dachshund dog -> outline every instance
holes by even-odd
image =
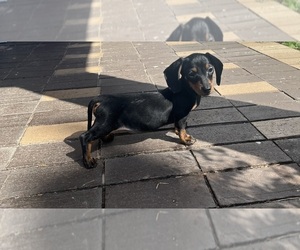
[[[221,30],[217,24],[212,20],[208,17],[204,18],[193,18],[185,24],[180,24],[171,34],[167,40],[168,41],[198,41],[198,42],[202,41],[206,42],[217,41],[223,41],[223,34]]]
[[[179,58],[164,70],[164,73],[168,87],[160,91],[154,92],[125,94],[105,95],[101,95],[91,100],[88,106],[88,131],[80,135],[79,139],[81,144],[83,157],[83,163],[86,168],[92,168],[96,166],[96,161],[91,155],[92,142],[99,139],[105,142],[113,141],[114,137],[113,132],[119,129],[128,129],[132,131],[153,131],[164,125],[174,123],[175,127],[175,133],[180,137],[180,142],[186,145],[190,145],[195,142],[191,136],[186,133],[186,122],[189,112],[200,104],[201,96],[208,96],[213,89],[213,78],[214,70],[216,73],[216,83],[220,85],[223,65],[219,59],[208,53],[205,54],[195,53],[183,58]],[[92,126],[92,113],[96,117]]]

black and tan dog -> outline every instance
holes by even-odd
[[[213,88],[213,83],[212,83],[214,71],[216,71],[216,81],[218,85],[220,84],[223,65],[221,61],[214,56],[208,53],[204,54],[194,53],[187,57],[178,59],[165,69],[164,73],[168,87],[158,92],[139,93],[108,95],[101,95],[91,100],[88,106],[88,131],[79,136],[82,148],[84,167],[89,168],[96,167],[96,161],[91,155],[92,142],[98,139],[100,139],[106,142],[113,140],[114,136],[113,132],[119,129],[125,128],[134,131],[153,131],[166,124],[174,123],[175,127],[175,132],[179,137],[182,144],[189,145],[195,141],[186,131],[186,120],[191,110],[199,105],[201,96],[209,95]],[[94,114],[95,120],[92,126],[92,114]]]
[[[213,20],[208,17],[204,18],[195,17],[190,20],[186,23],[184,24],[180,24],[171,34],[167,40],[168,41],[199,41],[197,42],[203,41],[207,42],[218,41],[223,41],[223,34],[220,28]]]

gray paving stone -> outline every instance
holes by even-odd
[[[175,209],[171,210],[165,209],[161,210],[157,209],[143,209],[141,210],[132,210],[127,213],[123,213],[107,217],[105,227],[106,234],[105,243],[106,247],[112,250],[117,249],[122,249],[126,250],[133,249],[163,249],[167,250],[176,249],[188,249],[192,250],[197,249],[213,249],[217,247],[213,236],[213,232],[205,210],[183,209]]]
[[[202,170],[206,172],[211,171],[226,170],[224,169],[237,168],[274,163],[286,162],[291,160],[286,154],[271,141],[264,141],[262,142],[254,142],[221,146],[200,149],[198,150],[192,150],[195,156],[200,165]]]
[[[273,199],[281,199],[287,197],[298,196],[299,194],[300,169],[297,164],[288,164],[284,165],[277,165],[265,167],[248,169],[237,171],[223,172],[208,174],[207,175],[209,182],[220,204],[224,206],[254,202],[267,201]]]
[[[7,79],[24,78],[38,78],[49,77],[53,74],[53,70],[49,69],[44,70],[40,69],[34,70],[33,68],[27,69],[18,69],[20,68],[12,70],[6,78]]]
[[[232,85],[232,88],[234,88],[234,84],[246,83],[253,82],[257,82],[261,81],[261,79],[255,75],[250,73],[243,69],[238,68],[236,69],[225,69],[222,74],[221,85]]]
[[[226,210],[210,210],[211,217],[216,230],[217,236],[221,245],[226,246],[231,245],[233,246],[244,243],[250,243],[264,241],[271,242],[267,240],[278,236],[284,236],[280,239],[285,239],[284,235],[288,235],[290,233],[299,231],[299,227],[298,223],[300,214],[298,209],[238,209],[240,210],[232,209],[228,209]],[[246,249],[273,249],[267,247],[259,248],[255,248],[254,245],[248,245]],[[282,250],[287,248],[278,248]],[[266,246],[263,243],[262,246]]]
[[[278,237],[274,239],[267,239],[261,242],[256,242],[243,245],[244,246],[232,247],[231,249],[235,250],[236,249],[246,250],[247,249],[285,249],[296,250],[299,248],[300,240],[299,238],[299,234],[295,233],[290,233],[292,234],[287,234],[281,235]]]
[[[175,152],[169,152],[134,156],[109,159],[105,161],[105,184],[119,183],[126,182],[141,180],[158,177],[165,177],[177,175],[181,175],[188,174],[194,172],[201,172],[195,160],[189,151],[179,151]]]
[[[1,139],[0,144],[1,148],[3,146],[12,146],[17,145],[24,131],[24,127],[22,126],[17,126],[15,127],[2,127],[0,131],[0,137]]]
[[[62,100],[48,101],[43,101],[39,103],[35,111],[36,112],[45,112],[61,110],[75,110],[80,108],[85,107],[87,108],[88,104],[92,97],[88,97],[84,98],[75,98]],[[95,96],[99,95],[100,94],[95,92]],[[73,111],[76,112],[78,111]]]
[[[199,175],[193,176],[186,176],[173,178],[153,180],[117,185],[107,186],[105,196],[105,207],[108,208],[202,208],[215,207],[214,201],[205,183],[203,176]]]
[[[219,108],[232,107],[232,105],[229,100],[228,100],[225,98],[220,96],[215,92],[214,92],[209,96],[201,98],[200,105],[195,109],[204,109]]]
[[[33,101],[31,102],[23,102],[17,103],[1,104],[0,107],[0,112],[1,116],[8,115],[20,114],[29,113],[33,112],[33,111],[36,106],[38,102],[37,101]]]
[[[9,168],[15,168],[27,166],[41,166],[39,167],[48,166],[53,164],[57,164],[77,161],[81,159],[81,151],[79,141],[66,141],[66,143],[62,142],[42,144],[36,144],[24,146],[19,146],[16,151],[12,160],[9,165]]]
[[[299,117],[300,115],[300,103],[294,102],[288,102],[282,103],[272,104],[272,106],[260,106],[240,107],[239,109],[250,121],[261,120],[265,120],[278,118]]]
[[[115,136],[114,141],[110,143],[104,144],[101,149],[101,157],[107,158],[111,157],[120,156],[131,155],[150,152],[154,152],[169,151],[181,149],[185,149],[185,146],[180,143],[179,137],[172,132],[164,131],[155,131],[157,132],[152,132],[136,134],[128,134]]]
[[[5,169],[12,157],[16,150],[16,147],[1,147],[0,150],[0,171],[4,169]]]
[[[253,122],[252,124],[263,134],[269,139],[281,138],[283,137],[299,135],[300,133],[300,125],[299,127],[300,121],[300,117],[296,117],[294,118],[278,119],[274,120],[264,121]]]
[[[292,139],[288,139],[276,140],[276,144],[288,155],[292,158],[295,162],[300,163],[300,153],[299,155],[300,149],[300,138],[290,138]]]
[[[45,125],[68,123],[74,122],[85,121],[87,120],[87,108],[85,107],[80,107],[80,108],[68,110],[55,110],[47,112],[36,112],[33,116],[32,120],[30,122],[30,126]]]
[[[41,97],[42,96],[38,93],[32,92],[31,89],[27,90],[26,87],[22,88],[22,86],[14,86],[12,87],[5,87],[1,88],[0,97],[0,103],[3,104],[13,104],[25,102],[36,101],[40,99]]]
[[[65,77],[53,78],[52,79],[45,87],[44,91],[60,90],[82,88],[97,87],[98,83],[98,79],[95,78],[95,76],[90,76],[90,78],[88,79],[77,78],[73,79],[69,77]]]
[[[267,71],[259,73],[256,73],[256,75],[265,80],[269,82],[275,82],[280,83],[282,84],[275,87],[278,87],[281,91],[281,86],[282,86],[290,85],[290,83],[286,80],[293,80],[300,75],[299,70],[296,69],[292,67],[290,67],[290,69],[284,72],[271,71]],[[293,83],[296,84],[296,82]]]
[[[87,249],[102,249],[102,219],[91,219],[89,220],[83,220],[76,223],[66,223],[58,224],[54,226],[47,226],[28,231],[26,233],[16,234],[9,234],[8,236],[1,238],[0,245],[1,249],[5,250],[12,249],[22,249],[26,250],[35,249],[43,249],[47,250],[56,249],[72,249],[76,250]],[[84,234],[81,232],[85,232]]]
[[[234,95],[228,96],[228,100],[235,106],[242,106],[255,105],[253,104],[259,105],[272,106],[281,104],[283,108],[286,102],[291,102],[293,99],[281,92],[269,92],[267,93],[260,93],[250,94]]]
[[[5,208],[65,208],[63,209],[70,208],[102,208],[102,188],[92,188],[90,189],[80,190],[61,192],[47,193],[29,197],[24,197],[12,198],[6,199],[1,201],[0,207]],[[99,175],[99,179],[101,178]]]
[[[69,190],[73,190],[83,188],[93,187],[101,185],[102,168],[98,167],[90,170],[89,171],[79,166],[78,163],[72,163],[58,164],[53,163],[46,166],[38,166],[23,168],[19,168],[11,171],[6,181],[2,186],[0,193],[1,200],[16,197],[26,197],[39,194]]]
[[[295,197],[293,198],[283,199],[274,201],[259,203],[242,206],[242,207],[247,208],[268,208],[285,209],[300,208],[300,199],[299,197]]]
[[[28,125],[27,124],[31,115],[31,113],[26,113],[28,114],[24,114],[10,115],[0,116],[0,128],[9,127],[15,127]]]
[[[104,216],[104,212],[100,209],[53,209],[49,208],[39,209],[10,209],[1,209],[2,220],[2,224],[6,230],[1,230],[0,237],[4,237],[13,234],[22,234],[28,232],[33,232],[39,229],[49,227],[54,227],[69,224],[74,224],[79,223],[84,220],[100,219]]]
[[[15,103],[20,102],[29,102],[31,98],[32,99],[35,100],[31,97],[35,97],[32,93],[41,93],[46,84],[49,78],[45,77],[46,78],[27,78],[21,79],[23,78],[0,80],[1,85],[5,88],[9,88],[13,87],[13,89],[8,89],[6,93],[9,96],[7,96],[3,94],[3,97],[16,97],[14,99]],[[3,102],[5,103],[3,104],[8,104],[8,102]],[[13,93],[16,96],[12,96]],[[23,90],[28,90],[27,92]],[[6,98],[6,101],[7,101],[8,98]],[[35,99],[39,99],[40,98],[35,98]]]
[[[9,171],[3,171],[5,170],[2,171],[1,169],[0,174],[0,186],[2,189],[2,185],[3,186],[5,182],[8,177],[9,173]]]
[[[188,128],[188,133],[198,140],[191,147],[191,149],[196,149],[203,146],[208,145],[223,143],[229,143],[249,141],[263,140],[265,138],[249,123],[243,123],[239,124],[230,124],[214,125]]]
[[[247,121],[246,119],[237,109],[233,108],[223,108],[219,109],[201,110],[194,111],[190,113],[188,120],[188,126],[205,125],[217,123],[221,123],[240,122]]]

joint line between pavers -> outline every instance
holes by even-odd
[[[192,150],[189,150],[196,163],[202,174],[206,185],[213,199],[216,206],[219,207],[220,207],[220,204],[216,195],[214,191],[213,190],[212,186],[211,186],[207,177],[206,174],[201,167],[200,163],[198,162],[197,158]]]

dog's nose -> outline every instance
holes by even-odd
[[[209,95],[211,91],[211,88],[202,88],[202,90],[205,95]]]

